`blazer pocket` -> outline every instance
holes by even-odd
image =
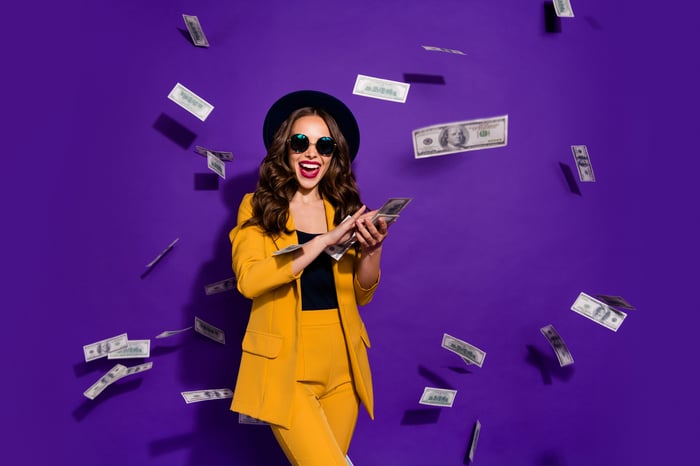
[[[365,327],[362,323],[360,335],[366,347],[371,347],[371,345],[369,337]]]
[[[282,346],[283,338],[279,335],[248,330],[243,338],[242,347],[243,351],[256,355],[262,356],[271,359],[275,358],[279,355]]]

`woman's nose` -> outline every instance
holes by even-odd
[[[311,156],[318,157],[319,155],[316,149],[316,147],[314,143],[310,143],[305,153],[309,156]]]

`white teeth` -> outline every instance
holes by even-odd
[[[318,168],[319,166],[315,164],[310,164],[300,163],[300,166],[305,169],[308,170],[313,170]]]

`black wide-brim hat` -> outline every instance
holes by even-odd
[[[284,121],[288,118],[293,111],[305,107],[311,107],[324,110],[334,118],[347,142],[349,147],[350,160],[354,160],[358,152],[360,139],[359,128],[352,112],[342,101],[328,94],[319,91],[307,90],[302,90],[287,94],[275,102],[268,111],[264,121],[263,130],[263,137],[265,146],[268,150],[275,134]]]

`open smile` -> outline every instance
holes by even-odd
[[[321,165],[319,163],[306,161],[304,162],[300,162],[299,165],[300,169],[300,173],[303,177],[308,178],[314,178],[319,175]]]

